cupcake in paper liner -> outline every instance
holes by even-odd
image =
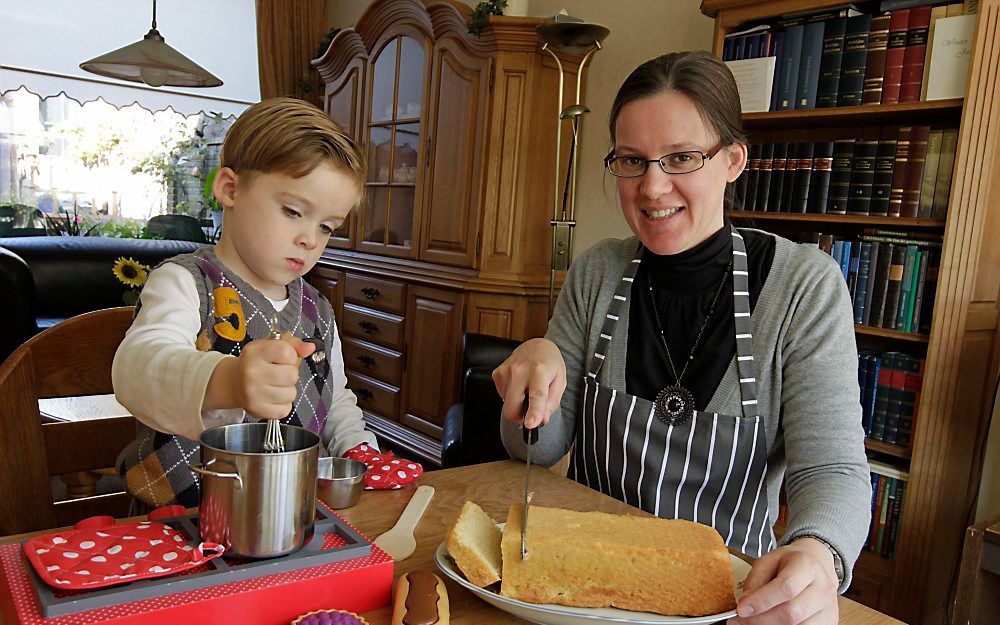
[[[355,613],[339,610],[321,610],[307,613],[300,616],[293,620],[289,625],[369,625],[365,619]]]

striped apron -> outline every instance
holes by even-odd
[[[640,262],[641,246],[622,277],[610,306],[585,378],[583,412],[578,421],[570,474],[576,481],[660,517],[686,519],[716,527],[728,546],[755,558],[773,549],[775,543],[766,492],[767,452],[763,419],[758,415],[756,373],[752,349],[747,255],[743,238],[733,227],[733,273],[735,326],[742,415],[728,415],[698,411],[684,424],[668,425],[655,416],[653,401],[599,385],[598,378],[620,315],[626,306]]]

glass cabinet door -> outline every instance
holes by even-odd
[[[382,48],[371,67],[371,92],[366,132],[368,176],[359,247],[394,255],[411,256],[413,252],[415,203],[420,154],[421,122],[425,80],[426,54],[423,45],[412,37],[401,35],[392,39]]]

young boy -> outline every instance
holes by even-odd
[[[340,342],[330,304],[302,278],[316,264],[331,234],[361,199],[366,172],[365,161],[352,141],[324,112],[300,100],[276,97],[249,108],[234,122],[224,142],[212,191],[223,207],[224,227],[218,245],[170,259],[149,274],[135,320],[116,353],[112,373],[116,397],[139,420],[137,438],[119,457],[119,468],[130,494],[152,508],[167,504],[197,505],[199,482],[187,465],[198,460],[199,437],[203,429],[262,418],[303,426],[319,434],[334,457],[363,450],[362,460],[378,451],[374,434],[366,430],[354,394],[347,388]],[[286,340],[267,340],[274,317]]]

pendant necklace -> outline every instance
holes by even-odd
[[[692,345],[691,351],[679,375],[673,362],[657,309],[650,274],[646,274],[649,296],[657,328],[675,383],[662,389],[654,400],[654,411],[657,418],[667,425],[682,425],[692,418],[694,411],[694,397],[690,390],[683,386],[681,382],[696,351],[705,330],[713,314],[732,266],[731,259],[721,280],[708,311]]]

